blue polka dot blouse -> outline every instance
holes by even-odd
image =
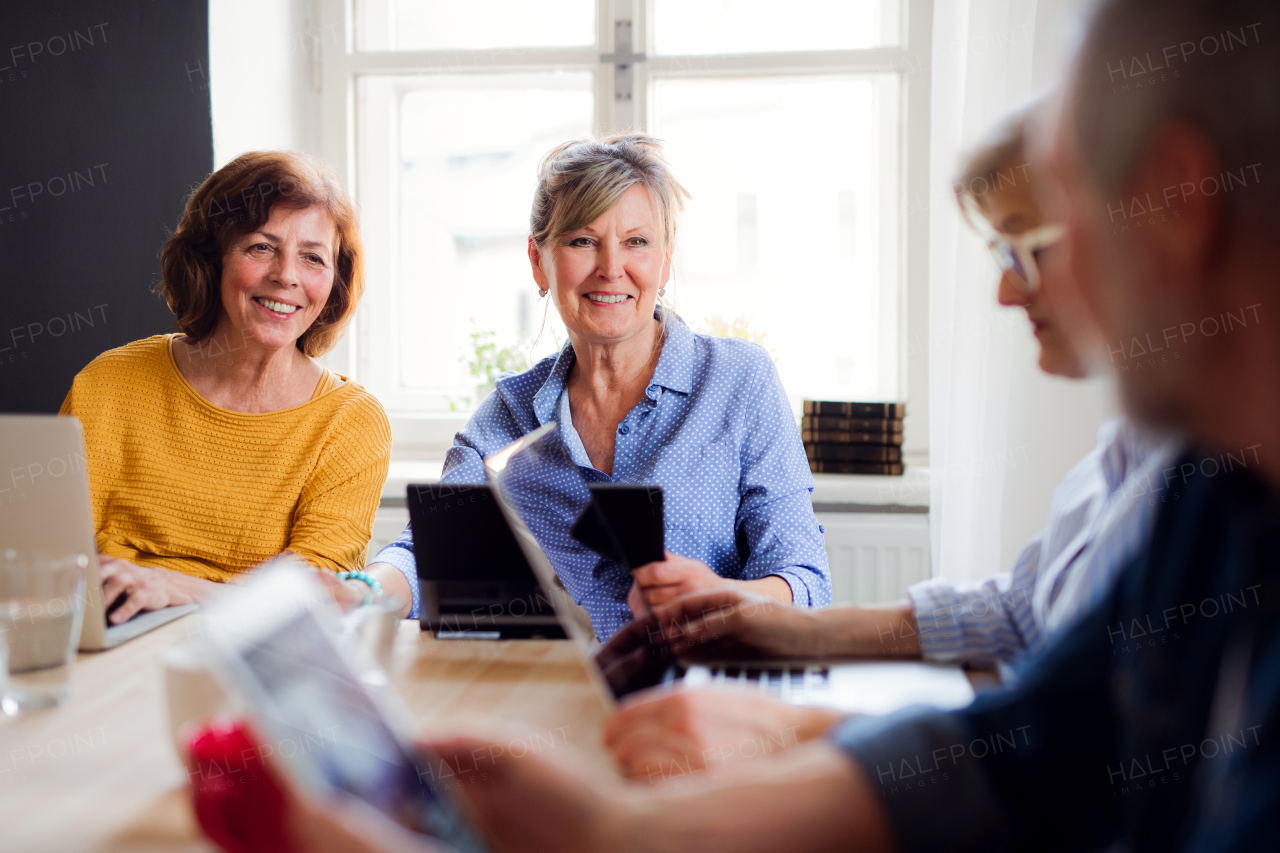
[[[558,421],[565,444],[586,481],[660,485],[664,492],[666,549],[702,561],[721,576],[745,580],[777,575],[790,585],[796,605],[820,607],[831,603],[831,583],[822,532],[810,503],[813,483],[796,425],[774,364],[763,348],[750,342],[693,333],[683,321],[673,315],[646,397],[618,425],[612,478],[592,466],[571,419],[565,380],[576,356],[570,344],[524,373],[503,375],[448,450],[442,483],[485,483],[483,459],[549,421]],[[633,617],[625,601],[633,581],[628,571],[617,563],[585,560],[555,566],[568,592],[590,613],[597,635],[604,642]],[[407,576],[414,563],[412,535],[408,529],[376,558],[400,566]]]

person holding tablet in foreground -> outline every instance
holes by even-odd
[[[541,164],[531,217],[528,253],[539,296],[551,299],[569,335],[563,350],[523,373],[502,376],[447,452],[442,483],[484,483],[483,459],[550,421],[558,422],[571,456],[589,483],[658,484],[664,489],[667,559],[629,571],[620,565],[595,577],[593,564],[556,566],[566,589],[589,612],[598,638],[606,641],[638,611],[692,591],[733,588],[795,605],[821,607],[830,602],[830,580],[822,534],[810,502],[813,484],[793,416],[774,364],[762,348],[746,341],[695,334],[662,300],[671,270],[677,216],[686,192],[670,173],[657,141],[640,133],[560,145]],[[370,566],[414,571],[412,533],[408,530]]]
[[[361,570],[390,455],[390,427],[381,406],[369,392],[313,360],[333,346],[356,309],[364,286],[362,248],[354,206],[335,173],[318,158],[289,152],[251,152],[238,157],[208,177],[188,199],[180,224],[161,251],[161,288],[181,333],[146,338],[100,355],[77,375],[60,411],[83,422],[105,602],[116,605],[108,620],[118,625],[140,611],[201,602],[261,562],[286,550],[325,570],[337,599],[356,603],[369,594],[377,579],[338,581],[333,572]]]
[[[1098,446],[1066,475],[1053,496],[1048,523],[1019,555],[1011,571],[964,586],[937,577],[910,587],[907,602],[880,607],[842,607],[813,612],[766,607],[728,590],[688,596],[660,609],[661,618],[681,625],[673,646],[692,659],[897,657],[1004,667],[1006,680],[1017,676],[1011,664],[1068,627],[1108,592],[1121,568],[1146,545],[1165,494],[1164,472],[1174,461],[1182,442],[1120,416],[1100,427]],[[1046,218],[1040,201],[1058,191],[1031,150],[1034,125],[1049,105],[1041,100],[1010,117],[970,156],[956,185],[957,199],[966,217],[987,240],[1001,271],[997,295],[1000,305],[1024,308],[1039,345],[1039,366],[1048,374],[1077,379],[1087,376],[1086,352],[1100,339],[1096,324],[1072,283],[1061,222]],[[828,708],[790,706],[758,694],[726,696],[722,690],[654,691],[635,698],[607,722],[604,734],[616,760],[633,776],[655,779],[705,766],[706,755],[720,756],[719,747],[793,728],[800,742],[820,735],[841,716]],[[649,630],[638,625],[617,635],[606,654],[616,658],[648,645]]]

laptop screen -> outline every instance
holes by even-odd
[[[582,621],[575,601],[584,598],[584,590],[567,589],[560,581],[563,567],[592,566],[592,577],[598,578],[606,571],[630,572],[615,560],[601,556],[574,538],[570,530],[587,509],[592,494],[576,463],[572,459],[552,421],[485,460],[486,471],[499,505],[546,596],[550,600],[567,635],[575,641],[594,677],[616,697],[659,682],[667,665],[662,655],[652,655],[641,673],[628,666],[626,678],[619,677],[621,669],[614,667],[607,676],[596,659],[597,648],[594,631]],[[661,631],[653,633],[660,646]]]
[[[556,424],[552,421],[485,460],[486,473],[494,489],[494,495],[519,545],[546,595],[550,598],[567,633],[587,652],[594,647],[594,633],[573,610],[575,595],[560,582],[560,570],[592,566],[593,570],[608,561],[572,537],[571,528],[589,505],[590,491],[560,437]]]

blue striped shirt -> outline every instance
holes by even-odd
[[[1045,638],[1103,599],[1123,565],[1146,544],[1165,493],[1165,470],[1175,461],[1181,443],[1155,435],[1120,417],[1100,427],[1098,446],[1068,473],[1053,494],[1047,526],[1021,551],[1012,570],[979,582],[959,585],[940,578],[913,585],[908,591],[920,630],[920,645],[924,658],[945,662],[991,663],[1011,660],[1024,651],[1035,649]]]
[[[663,487],[666,549],[702,561],[722,577],[746,580],[775,575],[788,582],[796,605],[820,607],[831,603],[831,582],[821,529],[811,507],[813,482],[790,407],[774,364],[762,348],[746,341],[696,334],[673,315],[645,398],[626,415],[617,429],[612,477],[594,469],[572,424],[565,378],[575,359],[571,344],[526,372],[502,376],[447,452],[442,483],[484,483],[483,459],[550,420],[558,422],[571,456],[588,482],[655,483]],[[633,581],[628,570],[613,563],[603,569],[593,560],[555,566],[569,592],[591,615],[597,635],[604,642],[633,617],[625,601]],[[376,557],[399,567],[415,590],[414,615],[418,610],[411,530],[407,530]]]

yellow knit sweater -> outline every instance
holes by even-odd
[[[141,340],[102,354],[77,375],[60,413],[78,417],[83,424],[99,552],[146,566],[168,568],[211,580],[225,581],[288,548],[315,565],[336,570],[361,569],[390,456],[391,438],[388,420],[377,399],[359,386],[327,371],[311,401],[293,408],[262,414],[237,413],[215,406],[196,393],[179,372],[170,350],[171,334]]]

